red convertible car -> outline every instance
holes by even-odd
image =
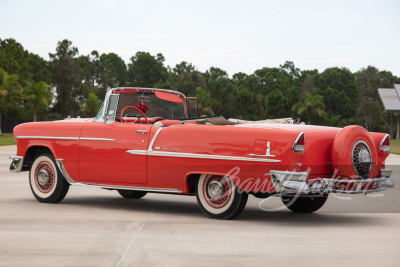
[[[212,218],[231,219],[240,214],[244,208],[249,194],[262,198],[273,196],[281,197],[284,204],[292,211],[309,213],[317,210],[323,206],[330,193],[364,194],[382,191],[394,186],[390,169],[385,168],[385,160],[389,154],[389,134],[369,132],[359,126],[350,126],[343,128],[312,126],[297,123],[295,119],[257,121],[227,120],[220,116],[198,118],[196,98],[189,98],[177,91],[146,88],[115,88],[108,91],[104,102],[95,118],[68,118],[61,121],[28,123],[15,126],[14,136],[17,141],[17,155],[12,156],[11,172],[29,171],[29,182],[33,194],[38,201],[48,203],[59,203],[66,195],[70,185],[83,185],[115,190],[124,198],[141,198],[149,192],[176,194],[195,195],[203,212]]]

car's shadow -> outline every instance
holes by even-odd
[[[194,197],[186,197],[186,200],[173,200],[160,197],[145,198],[141,199],[124,199],[120,197],[106,197],[90,196],[78,197],[74,196],[63,200],[59,205],[66,206],[74,206],[74,208],[83,208],[110,209],[130,212],[147,213],[159,214],[173,216],[196,217],[196,218],[210,220],[207,216],[203,214]],[[372,223],[373,212],[370,217],[361,214],[345,213],[338,213],[318,212],[310,214],[301,214],[295,213],[285,210],[274,212],[266,212],[254,206],[247,206],[244,210],[234,221],[247,223],[252,222],[257,223],[278,224],[282,226],[286,225],[290,227],[294,224],[298,227],[315,227],[323,225],[331,225],[338,226],[342,225],[348,227],[359,227],[361,223],[369,223],[379,224],[379,220],[384,220],[380,217],[375,217]]]

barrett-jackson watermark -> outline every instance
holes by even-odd
[[[278,171],[282,177],[273,178],[273,171],[265,173],[263,178],[254,178],[248,177],[244,178],[240,178],[241,170],[237,165],[224,175],[231,178],[235,183],[238,189],[243,192],[254,192],[265,197],[259,204],[259,208],[265,211],[277,211],[285,209],[287,205],[291,205],[300,197],[309,196],[313,196],[317,197],[330,195],[342,200],[352,200],[351,194],[357,193],[366,195],[370,197],[381,197],[386,196],[379,190],[383,190],[381,183],[386,178],[376,179],[361,178],[358,176],[343,177],[338,174],[337,168],[330,177],[316,178],[308,178],[308,174],[311,173],[311,167],[308,167],[306,171],[301,172],[289,171],[284,172]],[[290,194],[291,201],[279,207],[271,208],[262,207],[263,203],[269,200],[269,196],[286,196]],[[292,184],[293,188],[290,187]]]

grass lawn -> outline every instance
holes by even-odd
[[[390,153],[397,154],[399,154],[400,156],[400,140],[390,140]]]
[[[0,146],[9,145],[15,145],[16,143],[15,139],[14,138],[12,133],[2,133],[4,134],[0,136]]]

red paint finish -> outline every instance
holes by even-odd
[[[79,147],[79,140],[62,140],[40,139],[36,139],[32,138],[28,139],[17,139],[17,155],[25,156],[26,153],[29,148],[35,146],[41,146],[49,148],[56,159],[57,158],[64,159],[64,163],[69,173],[72,177],[76,177],[76,181],[79,181],[79,176],[78,159],[79,155],[78,151]],[[80,131],[87,119],[76,119],[72,120],[68,120],[49,122],[40,122],[21,124],[14,128],[14,137],[23,136],[40,136],[63,137],[74,137],[79,138]]]
[[[368,177],[371,178],[377,177],[378,173],[377,164],[378,157],[375,144],[370,134],[363,128],[359,126],[347,126],[340,131],[337,135],[334,141],[332,152],[332,161],[333,165],[338,171],[338,175],[342,177],[346,177],[355,179],[359,177],[353,166],[352,159],[352,153],[354,145],[359,141],[363,141],[369,146],[371,153],[373,163]]]
[[[122,123],[106,124],[99,122],[88,121],[83,128],[80,135],[81,138],[89,138],[112,139],[115,141],[110,141],[80,140],[79,149],[79,168],[81,181],[96,182],[114,182],[130,184],[145,184],[147,181],[146,168],[146,156],[128,154],[127,150],[147,150],[149,142],[149,135],[136,132],[137,130],[150,132],[152,126],[145,124],[138,124]]]
[[[56,159],[64,159],[63,163],[72,179],[78,182],[174,189],[179,189],[184,193],[188,193],[187,177],[191,174],[206,174],[220,176],[226,175],[232,178],[241,190],[249,192],[274,192],[270,182],[269,170],[307,171],[310,179],[318,177],[331,177],[334,166],[348,161],[353,142],[360,139],[365,140],[373,149],[373,161],[382,162],[387,158],[387,153],[376,152],[384,134],[376,133],[369,133],[361,127],[346,128],[342,129],[330,127],[276,124],[220,126],[214,125],[179,124],[179,121],[164,120],[165,125],[172,125],[161,130],[152,148],[155,151],[198,155],[197,158],[152,156],[128,154],[128,150],[146,151],[159,127],[145,124],[122,123],[106,124],[87,119],[21,124],[14,129],[14,136],[41,136],[82,138],[79,140],[58,140],[29,138],[25,139],[17,139],[17,154],[23,156],[31,146],[43,146],[49,148]],[[296,153],[291,150],[297,137],[301,132],[305,132],[305,153]],[[237,157],[245,159],[264,159],[268,162],[257,162],[242,160],[230,160],[218,159],[219,156]],[[250,154],[266,155],[268,141],[270,145],[270,154],[276,157],[258,157]],[[99,140],[85,140],[83,138],[111,139],[115,141]],[[352,175],[351,170],[343,170],[343,175]],[[378,167],[371,172],[371,177],[378,174]],[[147,134],[135,132],[143,129]],[[204,154],[215,158],[202,158]],[[154,122],[154,118],[149,118],[149,123]],[[385,167],[380,162],[379,168]]]
[[[255,140],[254,150],[254,154],[259,155],[265,155],[267,151],[267,147],[268,141],[266,140],[261,140],[257,139],[259,140]]]

